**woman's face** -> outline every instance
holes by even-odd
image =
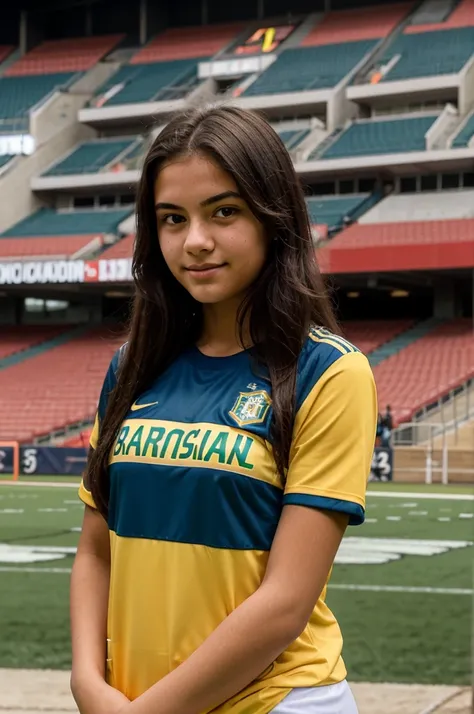
[[[196,300],[204,304],[215,304],[243,297],[262,269],[267,255],[268,243],[262,224],[257,220],[244,200],[239,194],[235,181],[213,161],[199,154],[173,159],[162,168],[155,182],[154,193],[159,241],[163,256],[172,274]]]

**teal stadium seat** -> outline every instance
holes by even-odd
[[[310,129],[297,129],[295,130],[282,130],[277,132],[280,138],[283,142],[288,150],[290,150],[294,148],[303,141],[310,132]]]
[[[185,96],[198,81],[197,74],[197,59],[183,59],[140,65],[128,65],[120,69],[101,86],[97,94],[102,96],[116,85],[123,84],[123,88],[101,104],[107,106],[141,102],[177,99]]]
[[[332,159],[345,157],[404,152],[425,150],[426,146],[425,136],[427,131],[438,117],[438,114],[411,118],[376,121],[355,122],[339,135],[339,138],[324,151],[321,156],[317,156],[317,149],[309,156],[309,160],[318,158],[325,159]]]
[[[243,96],[265,95],[308,90],[315,90],[333,87],[351,71],[358,63],[375,45],[378,40],[365,40],[352,42],[302,48],[294,48],[283,51],[274,63],[267,68],[243,94]]]
[[[5,154],[0,156],[0,168],[4,167],[7,164],[14,158],[14,156],[9,154]]]
[[[136,140],[136,138],[109,141],[105,140],[88,141],[81,144],[70,154],[42,175],[47,176],[52,176],[67,175],[89,173],[95,173],[103,169],[114,161],[114,159],[120,155],[127,156],[126,150],[131,148]]]
[[[28,113],[31,108],[43,101],[55,90],[67,87],[73,79],[78,78],[79,73],[55,73],[57,74],[7,77],[0,77],[0,131],[20,131],[28,129]]]
[[[0,238],[23,237],[57,236],[74,235],[88,235],[110,233],[114,233],[121,222],[133,211],[132,207],[114,210],[58,211],[44,208],[25,218],[2,234]]]
[[[312,225],[318,224],[327,225],[330,232],[343,227],[345,218],[351,218],[357,211],[357,216],[363,204],[368,204],[372,194],[359,194],[357,195],[314,197],[310,197],[306,199],[310,221]]]
[[[381,64],[385,64],[395,56],[400,55],[400,59],[388,73],[383,77],[382,81],[390,81],[448,74],[459,72],[474,53],[474,27],[458,28],[401,35],[387,51],[380,61]]]
[[[452,146],[454,148],[458,148],[467,147],[471,139],[474,135],[474,114],[473,114],[458,134],[453,141]]]

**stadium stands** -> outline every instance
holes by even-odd
[[[132,137],[127,139],[118,139],[107,140],[101,139],[84,142],[78,146],[71,152],[43,174],[43,176],[55,176],[88,173],[95,173],[104,169],[112,164],[113,165],[118,158],[122,159],[126,158],[129,152],[134,146],[137,139]],[[142,149],[141,142],[138,142],[139,149]]]
[[[343,326],[344,335],[351,343],[355,345],[365,354],[369,354],[391,340],[411,327],[413,320],[385,320],[367,321],[362,320],[346,322]]]
[[[404,32],[408,34],[412,33],[429,32],[446,29],[474,26],[474,5],[471,0],[461,0],[455,7],[448,17],[441,22],[435,22],[420,23],[409,25]]]
[[[389,195],[366,212],[359,220],[360,224],[387,223],[426,221],[469,218],[474,218],[474,189],[464,189],[456,191],[440,191]]]
[[[0,250],[2,238],[71,235],[94,235],[115,232],[119,223],[131,213],[131,208],[107,210],[78,210],[56,211],[51,209],[43,208],[21,221],[0,235]]]
[[[198,82],[197,73],[197,63],[195,59],[181,59],[140,65],[127,65],[121,68],[101,86],[91,104],[95,106],[107,106],[141,102],[177,99],[185,95]]]
[[[46,341],[58,335],[66,329],[64,326],[54,326],[32,325],[25,326],[21,325],[11,326],[7,325],[1,327],[0,346],[0,360],[11,355],[21,352]]]
[[[460,71],[472,55],[474,44],[474,27],[464,27],[456,29],[446,29],[429,32],[419,32],[415,34],[401,34],[389,47],[380,62],[381,67],[394,59],[394,65],[382,76],[381,81],[391,81],[456,73]]]
[[[132,58],[130,64],[154,63],[160,61],[190,58],[202,58],[212,56],[223,49],[245,26],[240,23],[230,23],[232,24],[194,27],[169,28],[152,40]]]
[[[307,137],[311,130],[309,129],[283,130],[279,130],[276,126],[275,128],[276,130],[288,150],[290,151],[295,148],[299,144]]]
[[[2,409],[0,413],[0,433],[5,440],[12,439],[23,441],[31,440],[35,435],[44,434],[59,429],[65,425],[93,418],[101,385],[112,355],[123,342],[122,338],[111,335],[110,329],[103,327],[89,331],[67,342],[0,371],[0,392],[2,396]]]
[[[0,45],[0,63],[4,62],[14,49],[14,47],[10,45]]]
[[[267,95],[281,93],[324,89],[333,87],[351,71],[375,45],[376,40],[364,40],[355,42],[300,48],[293,48],[282,51],[275,62],[252,83],[245,91],[242,96],[248,96]]]
[[[420,408],[433,402],[464,381],[474,376],[474,334],[471,319],[458,319],[442,325],[423,338],[417,341],[397,354],[383,361],[374,369],[380,404],[391,404],[395,422],[408,421]]]
[[[325,17],[307,36],[302,43],[303,47],[350,42],[360,40],[369,40],[382,38],[388,35],[403,19],[411,7],[411,3],[399,3],[393,4],[330,12]]]
[[[82,430],[79,434],[66,440],[62,444],[62,446],[67,447],[79,448],[83,447],[88,448],[89,444],[90,437],[93,429],[88,429]]]
[[[44,75],[60,73],[73,73],[86,71],[92,68],[99,60],[113,49],[124,36],[120,35],[111,35],[109,36],[97,36],[46,41],[38,45],[9,67],[4,74],[8,77],[31,75]]]
[[[0,237],[0,258],[31,258],[40,257],[44,258],[49,257],[64,257],[73,256],[79,251],[85,248],[94,241],[97,241],[98,235],[96,233],[89,235],[74,235],[46,237],[4,238]],[[98,248],[102,243],[102,239],[100,242]]]
[[[452,148],[458,148],[467,147],[470,143],[474,136],[474,111],[468,119],[454,139],[452,143]]]
[[[370,194],[359,194],[354,195],[315,197],[311,197],[307,199],[307,203],[311,224],[327,225],[329,232],[339,229],[344,225],[344,222],[350,220],[352,216],[362,209],[363,206],[369,204]]]
[[[310,154],[308,161],[316,158],[331,159],[353,156],[360,156],[415,151],[422,151],[426,149],[426,133],[436,120],[438,115],[431,114],[427,115],[392,119],[366,120],[352,122],[320,155],[318,148]]]
[[[113,259],[122,258],[131,258],[133,251],[133,243],[135,236],[133,235],[129,235],[116,242],[115,244],[105,250],[100,256],[100,258],[108,259],[115,258]]]
[[[67,88],[78,75],[71,73],[56,73],[37,76],[30,76],[0,77],[0,131],[18,131],[28,129],[28,111],[42,102],[54,91]]]

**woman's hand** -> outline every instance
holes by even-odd
[[[76,685],[71,687],[73,695],[79,710],[80,714],[123,714],[127,711],[130,701],[125,695],[105,682],[102,678],[98,677],[90,681],[85,685]]]

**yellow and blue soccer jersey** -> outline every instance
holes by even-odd
[[[296,395],[297,411],[289,466],[284,484],[278,475],[269,445],[272,408],[270,383],[253,370],[249,352],[221,358],[204,356],[196,347],[183,354],[133,404],[123,424],[110,457],[110,493],[109,522],[111,550],[111,574],[108,619],[108,681],[133,700],[190,656],[232,611],[257,590],[262,581],[276,528],[285,503],[347,513],[352,525],[364,521],[365,490],[374,446],[377,410],[373,377],[366,358],[348,342],[322,329],[312,329],[299,358]],[[221,714],[267,714],[293,687],[310,687],[342,681],[346,673],[341,657],[342,639],[338,624],[325,602],[325,588],[303,633],[250,685],[215,711]],[[103,387],[91,445],[96,446],[108,394],[114,385],[118,356],[114,357]],[[95,507],[90,493],[82,483],[79,495],[86,504]]]

